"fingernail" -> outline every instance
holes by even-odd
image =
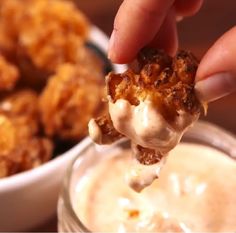
[[[115,38],[116,30],[113,30],[113,31],[110,38],[108,49],[108,58],[112,60],[113,56],[113,49],[115,46]]]
[[[197,82],[195,86],[195,90],[198,97],[200,101],[205,102],[210,102],[216,100],[225,96],[235,91],[236,89],[236,75],[231,73],[225,72],[221,73],[215,74],[203,80]]]
[[[177,15],[176,18],[176,22],[179,22],[183,20],[185,18],[183,16]]]

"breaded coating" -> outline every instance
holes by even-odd
[[[49,160],[52,155],[53,145],[51,141],[45,137],[39,136],[39,124],[38,101],[38,95],[32,90],[22,90],[8,95],[0,101],[0,172],[0,178],[33,168]]]
[[[14,126],[14,125],[11,120],[7,117],[1,114],[0,115],[0,154],[4,155],[8,154],[15,148],[17,140],[16,133],[16,129]]]
[[[104,97],[104,82],[102,78],[102,74],[98,72],[89,70],[86,67],[69,64],[64,64],[57,70],[56,74],[51,77],[40,97],[40,109],[42,121],[47,135],[57,137],[61,139],[76,141],[87,135],[87,124],[90,118],[99,114],[103,109],[103,105],[101,101],[102,97]]]
[[[89,131],[89,133],[93,140],[94,141],[99,144],[110,144],[118,140],[123,137],[125,136],[121,134],[114,128],[114,127],[109,114],[98,117],[99,118],[93,119],[89,122],[89,130],[93,130],[93,132]]]
[[[33,137],[27,140],[23,140],[15,144],[15,146],[9,153],[5,154],[0,154],[0,178],[6,177],[11,175],[37,167],[44,163],[50,159],[52,154],[53,146],[52,141],[47,138],[35,137]]]
[[[22,138],[28,138],[32,136],[37,134],[39,129],[39,117],[38,102],[38,98],[37,93],[32,90],[27,89],[19,91],[18,91],[8,95],[3,99],[0,102],[0,114],[3,114],[8,117],[12,120],[12,124],[18,129],[18,128],[21,130],[17,130],[18,137],[21,139]]]
[[[148,49],[140,52],[138,60],[141,68],[140,74],[136,74],[133,70],[129,69],[125,72],[121,74],[110,73],[106,78],[107,92],[109,97],[112,102],[115,102],[119,99],[126,99],[133,105],[138,105],[141,101],[145,101],[145,99],[150,99],[158,109],[167,121],[174,121],[176,116],[178,116],[180,110],[193,114],[199,113],[201,105],[194,92],[194,81],[196,72],[198,65],[197,61],[191,53],[184,51],[179,51],[172,61],[170,57],[161,51],[152,49],[153,50]]]
[[[29,126],[22,123],[16,122],[16,118],[11,118],[0,114],[0,134],[1,132],[0,141],[0,178],[15,174],[19,172],[28,170],[38,166],[49,160],[51,158],[53,150],[53,144],[51,140],[45,137],[30,135],[31,132]]]
[[[141,146],[134,143],[132,143],[131,146],[133,153],[134,154],[136,159],[141,163],[145,165],[150,165],[155,164],[161,161],[161,159],[165,156],[166,156],[165,154],[161,154],[158,150],[158,153],[155,149],[145,148]]]
[[[16,83],[19,78],[19,73],[18,69],[15,65],[11,64],[1,55],[0,56],[0,91],[8,91],[13,90],[14,86],[15,88]]]
[[[18,156],[20,161],[19,166],[19,172],[28,170],[37,167],[51,159],[53,149],[53,145],[51,140],[45,137],[33,137],[28,140],[22,143],[20,147],[16,148],[15,151],[12,152],[14,157]],[[12,155],[9,156],[12,157]]]
[[[68,62],[74,63],[78,60],[80,55],[79,51],[88,34],[88,23],[84,15],[78,11],[71,1],[60,0],[31,0],[23,13],[24,20],[21,22],[19,36],[20,56],[25,56],[31,59],[34,65],[39,68],[48,71],[55,71],[56,68],[63,63]]]
[[[107,95],[110,102],[113,103],[120,99],[127,100],[131,105],[136,106],[145,101],[145,100],[149,100],[166,121],[173,128],[178,127],[175,123],[181,112],[196,116],[200,115],[201,105],[196,96],[194,90],[194,81],[198,63],[197,59],[189,52],[183,51],[179,51],[173,59],[162,51],[154,49],[143,49],[139,54],[137,60],[139,67],[139,72],[136,72],[130,68],[122,74],[118,74],[110,73],[106,78]],[[145,148],[132,142],[133,151],[138,161],[143,164],[147,165],[159,162],[164,155],[159,151],[149,148]],[[102,118],[107,125],[101,124],[99,118],[92,121],[96,122],[97,132],[100,132],[99,139],[98,143],[107,141],[114,142],[118,137],[113,135],[119,134],[112,125],[112,121],[107,119]],[[109,137],[114,137],[109,140],[102,139]],[[108,128],[113,130],[103,130]]]
[[[18,166],[19,168],[18,164],[20,164],[16,161],[11,160],[8,156],[1,156],[0,154],[0,178],[3,178],[14,174],[18,172]]]
[[[0,1],[0,51],[6,56],[15,62],[19,66],[22,76],[24,82],[36,86],[43,85],[46,78],[55,71],[58,66],[67,62],[76,63],[83,59],[83,52],[81,52],[88,37],[89,29],[89,24],[86,18],[76,7],[71,1],[63,0],[8,0]]]

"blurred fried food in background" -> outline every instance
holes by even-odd
[[[101,73],[94,71],[92,72],[84,66],[65,64],[58,68],[56,74],[51,77],[40,98],[40,109],[43,123],[45,127],[45,131],[47,135],[52,136],[56,135],[61,139],[68,139],[77,141],[86,135],[87,135],[87,124],[91,117],[99,114],[102,108],[101,100],[105,95],[103,86]]]
[[[18,68],[14,65],[10,63],[1,55],[0,56],[0,91],[5,90],[12,90],[16,84],[17,81],[19,77],[19,73]]]
[[[16,62],[19,66],[25,82],[35,86],[39,85],[43,86],[48,75],[54,72],[58,65],[68,62],[75,63],[81,60],[80,48],[83,47],[85,41],[88,37],[89,25],[86,18],[71,2],[63,0],[23,0],[11,0],[5,1],[5,0],[0,3],[0,9],[1,13],[0,18],[0,50],[8,57]],[[37,79],[32,80],[32,76],[36,76]]]
[[[87,135],[87,124],[90,118],[95,116],[103,110],[102,98],[104,90],[103,76],[104,68],[104,63],[93,51],[86,46],[90,29],[90,24],[84,14],[80,12],[72,2],[65,0],[0,0],[0,135],[0,178],[36,167],[49,160],[53,155],[53,148],[57,148],[58,138],[61,144],[71,142],[75,143]]]

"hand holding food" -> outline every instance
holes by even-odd
[[[110,59],[116,63],[129,63],[135,58],[141,48],[147,46],[151,46],[164,49],[170,54],[175,54],[178,46],[178,40],[176,26],[177,22],[187,16],[190,16],[198,12],[204,0],[190,0],[186,1],[182,0],[138,0],[134,2],[131,0],[124,0],[115,18],[114,27],[110,42],[109,55]],[[234,27],[221,36],[206,53],[199,65],[196,75],[196,91],[199,98],[203,101],[210,102],[236,91],[236,70],[235,66],[236,50],[235,42],[236,34],[236,27]]]
[[[199,117],[201,105],[195,94],[194,87],[194,81],[198,63],[196,59],[191,53],[183,51],[179,51],[173,59],[163,52],[155,49],[144,49],[139,54],[138,58],[139,72],[129,69],[122,74],[118,74],[110,73],[106,78],[107,91],[109,104],[109,113],[111,120],[109,120],[109,116],[96,119],[91,121],[89,125],[90,135],[97,143],[107,143],[112,142],[118,139],[123,135],[130,139],[133,143],[134,153],[139,162],[148,165],[159,162],[167,153],[177,145],[186,129],[194,123]],[[109,142],[107,138],[110,138]]]

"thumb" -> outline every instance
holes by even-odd
[[[198,96],[200,100],[204,102],[208,102],[213,101],[229,94],[236,90],[236,38],[236,26],[235,26],[216,41],[215,43],[207,52],[200,63],[199,66],[196,77],[196,82],[195,89]]]

